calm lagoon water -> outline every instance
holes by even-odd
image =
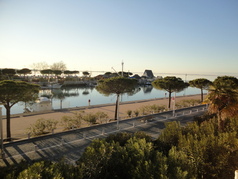
[[[88,106],[88,101],[90,98],[90,105],[104,104],[111,103],[115,103],[116,101],[116,95],[105,96],[101,94],[93,87],[82,87],[80,88],[67,88],[47,90],[41,90],[40,95],[51,97],[52,103],[52,108],[55,109],[68,108],[75,107]],[[137,88],[137,93],[133,95],[123,94],[120,99],[122,102],[139,100],[159,98],[164,98],[166,93],[166,97],[168,97],[168,93],[165,91],[156,89],[151,86],[145,86]],[[192,95],[196,94],[200,94],[200,89],[189,87],[183,91],[179,93],[176,93],[176,96]],[[14,105],[11,110],[11,114],[17,114],[22,113],[24,112],[25,104],[20,102]],[[2,114],[5,115],[6,113],[5,109],[2,105]],[[29,109],[31,109],[31,105],[27,105]],[[204,91],[205,94],[208,91]]]

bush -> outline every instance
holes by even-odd
[[[132,116],[132,110],[127,110],[127,114],[129,118],[130,117]]]
[[[135,110],[134,113],[137,118],[139,115],[139,110]]]
[[[27,132],[29,135],[29,133],[33,135],[34,136],[45,134],[51,132],[55,129],[56,129],[56,128],[58,121],[56,121],[52,119],[47,119],[41,118],[37,120],[35,124],[31,125],[31,127],[27,128]]]
[[[80,111],[82,112],[78,112],[74,113],[74,116],[63,116],[61,119],[61,125],[64,126],[64,130],[68,130],[76,128],[80,128],[81,126],[82,121],[83,117],[83,115],[84,111]]]
[[[107,113],[106,113],[99,111],[95,114],[95,115],[98,122],[102,124],[104,120],[105,121],[106,120],[107,122],[108,117]]]
[[[97,119],[96,121],[97,118],[96,115],[92,113],[89,113],[83,116],[83,120],[87,122],[89,125],[90,126],[94,124],[96,124]]]

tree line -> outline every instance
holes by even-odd
[[[234,77],[230,76],[224,76],[218,77],[212,82],[206,79],[201,78],[190,81],[189,83],[185,82],[180,78],[173,76],[168,76],[161,79],[156,79],[152,84],[156,89],[168,91],[169,95],[169,101],[168,106],[170,110],[171,104],[171,94],[174,92],[178,92],[183,90],[189,86],[195,87],[201,89],[201,102],[203,102],[203,89],[207,89],[209,92],[206,102],[209,104],[210,111],[217,114],[219,118],[219,123],[222,128],[222,118],[229,116],[235,116],[237,113],[237,99],[238,79]],[[7,140],[11,140],[10,119],[11,107],[17,103],[21,101],[26,102],[31,101],[35,101],[38,97],[39,90],[39,86],[34,84],[22,81],[2,80],[0,83],[0,101],[6,109],[6,114],[7,124],[6,128],[7,134]],[[136,79],[119,76],[115,77],[99,80],[96,89],[102,94],[107,96],[109,95],[116,94],[117,98],[116,100],[115,115],[115,120],[117,120],[119,116],[118,114],[119,100],[120,95],[126,93],[129,95],[132,95],[138,92],[135,87],[137,86],[137,81]]]
[[[124,132],[110,135],[106,138],[102,139],[95,139],[85,150],[81,157],[76,161],[75,165],[69,164],[62,158],[55,161],[44,160],[36,161],[31,163],[27,162],[23,162],[17,165],[1,168],[0,178],[16,178],[20,179],[27,178],[59,178],[76,179],[85,178],[92,179],[133,178],[142,179],[146,178],[163,179],[196,179],[200,178],[209,179],[234,178],[234,172],[238,166],[238,131],[237,118],[227,118],[225,128],[221,131],[215,117],[202,122],[198,122],[202,119],[198,118],[194,123],[189,123],[185,126],[181,126],[179,122],[173,122],[165,123],[166,127],[162,132],[157,139],[153,139],[148,135],[143,132],[129,133]]]

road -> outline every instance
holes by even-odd
[[[91,143],[93,139],[106,137],[111,134],[119,132],[130,132],[143,131],[149,135],[156,139],[164,128],[165,127],[164,122],[179,121],[181,125],[186,125],[187,122],[191,122],[195,116],[200,116],[206,111],[206,107],[203,105],[194,107],[176,110],[175,114],[171,111],[145,116],[138,117],[120,121],[115,121],[105,124],[95,125],[90,127],[72,130],[55,134],[48,135],[5,144],[4,145],[4,152],[5,154],[3,159],[0,159],[0,166],[8,166],[12,164],[16,164],[23,160],[29,161],[41,159],[48,159],[57,161],[63,157],[67,162],[74,164],[76,160],[78,160],[84,151],[85,148]]]

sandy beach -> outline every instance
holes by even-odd
[[[115,114],[115,103],[113,104],[97,105],[93,106],[76,108],[62,110],[60,111],[52,111],[41,113],[39,113],[32,115],[23,114],[16,117],[12,117],[11,120],[11,128],[12,138],[21,139],[21,138],[25,138],[27,137],[26,130],[39,119],[43,118],[44,119],[53,119],[59,121],[60,121],[63,116],[70,116],[74,115],[74,112],[81,111],[85,111],[85,113],[95,113],[99,111],[106,113],[109,117],[109,119],[113,119]],[[153,105],[154,104],[159,105],[163,105],[167,106],[168,104],[168,98],[156,98],[156,99],[133,101],[121,103],[119,109],[119,115],[120,119],[125,119],[127,116],[127,111],[130,110],[134,111],[138,109],[143,106]],[[181,96],[176,97],[176,102],[182,101],[183,100],[196,99],[200,99],[201,96],[198,94],[199,95]],[[6,119],[3,119],[3,129],[4,139],[6,136]],[[59,132],[63,130],[63,126],[58,126],[55,132]]]

